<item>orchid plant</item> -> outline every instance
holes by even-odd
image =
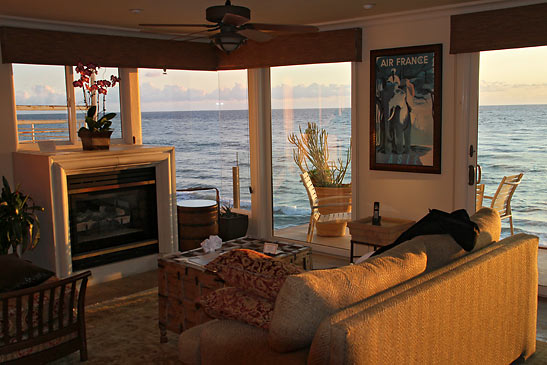
[[[88,109],[85,120],[87,127],[83,127],[79,130],[85,129],[94,132],[110,131],[111,121],[116,115],[115,113],[106,113],[106,96],[109,87],[114,87],[120,80],[117,76],[111,75],[109,80],[93,80],[93,75],[97,75],[100,67],[94,64],[83,65],[79,62],[75,70],[81,77],[73,82],[73,86],[82,88],[85,104]],[[102,116],[97,111],[97,106],[93,105],[95,100],[97,100],[97,105],[101,104],[100,95],[102,95]]]

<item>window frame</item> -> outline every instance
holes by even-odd
[[[75,87],[73,86],[74,78],[74,66],[64,65],[65,83],[66,106],[67,114],[68,140],[54,140],[44,139],[32,141],[21,141],[19,131],[17,111],[17,104],[14,99],[16,112],[15,115],[15,123],[17,131],[16,135],[18,148],[27,149],[33,149],[37,146],[39,146],[39,142],[44,142],[53,143],[57,146],[78,146],[82,144],[78,136],[76,110],[86,110],[81,106],[76,106]],[[124,122],[122,113],[121,88],[118,89],[120,101],[120,116],[121,138],[111,138],[111,144],[124,144]],[[123,69],[117,67],[119,76],[122,70]],[[13,82],[14,96],[15,94],[15,82]],[[13,63],[12,65],[12,81],[13,79]],[[40,107],[44,105],[36,105]]]

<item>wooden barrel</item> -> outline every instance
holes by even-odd
[[[185,251],[200,247],[200,243],[211,235],[218,235],[218,205],[216,201],[212,200],[186,200],[179,203],[177,207],[179,244],[179,251]]]

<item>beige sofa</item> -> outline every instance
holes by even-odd
[[[471,218],[482,228],[475,249],[467,254],[448,234],[417,237],[360,264],[334,269],[313,271],[289,277],[277,297],[270,329],[266,331],[234,320],[214,320],[182,332],[179,342],[179,355],[182,362],[190,364],[485,364],[507,364],[520,357],[527,358],[535,351],[537,304],[537,237],[522,233],[499,241],[500,227],[499,214],[488,208],[483,208]]]

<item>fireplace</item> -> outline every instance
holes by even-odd
[[[158,237],[156,199],[155,171],[153,167],[85,174],[67,176],[67,186],[69,205],[69,222],[73,271],[81,270],[110,263],[151,254],[158,252]]]
[[[131,145],[112,145],[109,151],[83,151],[77,148],[69,147],[52,151],[22,151],[14,153],[14,177],[24,191],[30,194],[38,205],[44,207],[44,212],[40,214],[41,239],[35,250],[26,252],[24,258],[38,265],[55,272],[57,276],[64,277],[91,268],[90,285],[156,269],[158,255],[165,255],[176,251],[178,247],[174,157],[174,148],[165,146]]]

